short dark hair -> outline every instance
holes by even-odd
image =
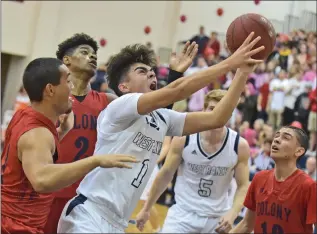
[[[81,45],[90,45],[97,54],[98,48],[97,42],[94,39],[88,35],[84,33],[78,33],[76,34],[75,34],[71,37],[67,39],[58,45],[58,49],[56,53],[57,58],[61,60],[62,60],[65,55],[71,55],[76,48]]]
[[[302,147],[306,150],[305,151],[301,156],[305,155],[307,150],[309,146],[309,139],[307,134],[303,129],[292,126],[283,126],[282,128],[292,129],[295,133],[297,140],[301,147]]]
[[[123,77],[128,71],[133,64],[138,63],[142,63],[152,67],[156,66],[156,60],[154,51],[150,49],[146,46],[141,44],[135,44],[124,47],[118,54],[111,57],[107,70],[108,77],[107,78],[109,87],[120,97],[123,93],[119,90],[118,85],[124,80]]]
[[[58,85],[60,84],[61,73],[59,69],[61,65],[63,65],[62,61],[55,58],[37,58],[30,62],[27,66],[24,72],[23,79],[23,85],[29,97],[30,101],[34,101],[38,102],[42,101],[43,97],[43,92],[47,84]]]

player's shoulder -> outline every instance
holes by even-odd
[[[51,146],[55,145],[55,142],[54,137],[51,131],[48,129],[44,127],[37,127],[29,130],[22,134],[18,140],[18,147],[21,148],[32,148],[39,144],[42,145],[51,145]]]
[[[88,98],[89,98],[94,101],[103,102],[108,104],[109,101],[108,98],[107,94],[102,92],[98,92],[94,90],[90,90],[89,93]]]
[[[274,171],[272,170],[262,170],[258,172],[257,172],[254,177],[253,180],[257,180],[255,181],[261,180],[262,182],[263,178],[267,179],[274,174]]]
[[[310,187],[315,185],[317,184],[316,181],[313,180],[308,174],[303,171],[299,169],[298,170],[298,179],[300,182],[302,186],[302,188],[310,188]]]

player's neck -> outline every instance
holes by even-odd
[[[297,170],[296,163],[289,161],[282,160],[280,161],[275,161],[275,167],[274,171],[275,177],[277,181],[284,181],[290,176]]]
[[[223,129],[211,130],[203,132],[202,133],[203,142],[207,143],[211,145],[221,143],[223,142],[225,135],[226,137],[227,128],[225,127],[221,128]]]
[[[91,89],[90,82],[90,78],[87,77],[87,74],[82,73],[78,74],[76,73],[72,73],[70,76],[70,78],[74,87],[73,88],[71,91],[71,94],[75,96],[82,96],[87,95],[87,94]]]
[[[32,102],[31,105],[32,108],[36,111],[42,114],[52,121],[54,125],[57,121],[59,116],[50,105],[44,104],[42,103]]]

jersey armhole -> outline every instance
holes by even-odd
[[[240,135],[237,133],[234,144],[234,150],[238,156],[238,148]]]
[[[190,135],[187,135],[186,138],[184,146],[184,148],[188,146],[190,138]]]

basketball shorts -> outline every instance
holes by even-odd
[[[157,164],[154,168],[154,169],[143,192],[141,196],[140,200],[146,201],[147,200],[149,196],[150,190],[159,171],[159,168]]]
[[[65,207],[61,215],[58,225],[57,233],[124,233],[124,227],[115,226],[103,217],[95,210],[96,206],[83,195],[78,195],[68,202]]]
[[[200,216],[193,212],[188,212],[181,208],[181,205],[176,204],[169,208],[161,233],[215,233],[215,229],[218,225],[220,217],[214,217]]]

